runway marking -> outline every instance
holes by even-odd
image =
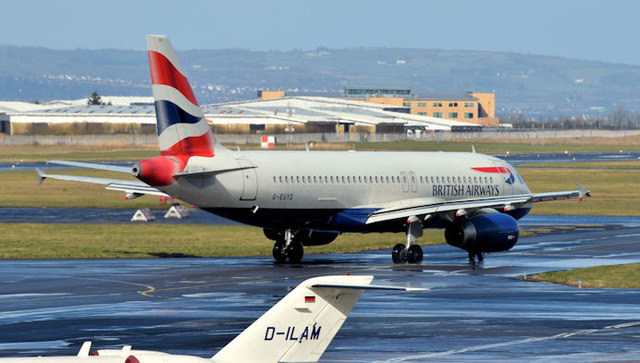
[[[422,360],[426,358],[434,358],[462,353],[480,351],[494,348],[517,345],[550,340],[567,338],[577,336],[582,336],[604,331],[617,329],[621,329],[636,326],[640,326],[640,321],[617,324],[608,326],[598,329],[582,329],[571,332],[561,333],[550,336],[529,338],[511,341],[488,344],[465,348],[440,352],[436,352],[418,355],[390,359],[383,362],[399,362],[417,360]]]
[[[69,299],[88,298],[92,297],[103,296],[103,294],[81,295],[72,295],[58,296],[51,296],[39,298],[6,300],[2,302],[12,302],[39,301],[56,300]],[[91,278],[77,278],[79,279],[99,281],[112,282],[122,284],[137,286],[141,286],[147,288],[147,290],[135,292],[145,296],[152,297],[151,293],[157,290],[151,285],[126,281],[118,280],[105,279]],[[121,292],[120,295],[128,294],[132,294],[133,292]]]
[[[100,281],[111,282],[129,285],[146,287],[146,290],[133,292],[120,292],[119,295],[132,294],[139,294],[148,297],[158,297],[151,293],[184,290],[206,287],[211,287],[262,282],[279,280],[276,278],[263,278],[238,281],[237,280],[224,282],[191,285],[169,288],[157,288],[148,284],[117,280],[93,278],[79,278],[79,279]],[[38,301],[86,298],[102,296],[104,294],[96,294],[76,295],[57,296],[53,296],[38,298],[24,299],[4,300],[3,303],[15,302]],[[318,276],[316,273],[308,273],[289,277],[289,279],[300,279]],[[366,271],[369,268],[354,268],[353,272],[364,270]]]

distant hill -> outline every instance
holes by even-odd
[[[339,95],[345,86],[411,87],[417,95],[442,92],[462,94],[471,90],[496,92],[497,113],[504,115],[519,112],[534,116],[610,113],[620,107],[636,112],[640,111],[640,66],[625,65],[542,56],[495,52],[386,48],[330,49],[320,48],[312,51],[254,51],[239,49],[182,51],[178,53],[201,103],[209,103],[253,99],[258,89],[283,89],[293,93]],[[103,95],[150,96],[149,74],[145,52],[116,50],[53,50],[43,48],[0,46],[0,99],[29,101],[88,97],[95,89]]]

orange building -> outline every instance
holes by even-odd
[[[285,92],[280,90],[271,91],[269,90],[259,90],[257,93],[257,99],[273,99],[282,98],[285,96]]]
[[[495,117],[495,92],[468,92],[464,95],[436,94],[425,96],[414,96],[409,88],[345,88],[345,97],[352,99],[361,99],[370,102],[379,103],[402,108],[395,110],[414,114],[479,124],[488,127],[498,127],[499,119]]]

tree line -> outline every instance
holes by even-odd
[[[640,129],[640,112],[629,112],[621,107],[609,114],[599,115],[590,115],[582,114],[575,116],[560,115],[543,119],[537,119],[532,117],[528,117],[521,113],[516,113],[501,117],[501,123],[507,123],[512,124],[514,128],[521,129],[560,129],[564,130],[581,129],[627,130],[628,129]]]

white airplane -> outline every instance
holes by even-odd
[[[125,346],[120,350],[97,350],[90,354],[91,342],[85,342],[76,356],[5,358],[0,358],[0,362],[30,363],[35,362],[53,363],[57,362],[118,363],[183,363],[226,362],[317,362],[339,330],[364,290],[381,290],[424,291],[429,289],[371,285],[374,276],[359,276],[343,275],[341,276],[323,276],[305,280],[210,359],[184,355],[175,355],[157,351],[133,350],[131,346]]]
[[[587,197],[591,194],[579,185],[577,190],[532,194],[516,169],[506,162],[491,156],[476,153],[432,152],[331,152],[285,151],[230,151],[217,142],[198,104],[168,37],[148,35],[147,44],[159,138],[160,156],[141,161],[131,168],[79,162],[51,161],[58,164],[131,173],[141,181],[133,181],[62,175],[48,175],[39,170],[40,181],[49,178],[106,184],[106,189],[124,191],[127,198],[134,198],[145,194],[171,196],[210,212],[247,224],[262,227],[267,238],[274,240],[273,255],[276,261],[298,263],[303,257],[303,247],[331,243],[339,234],[347,232],[406,232],[406,243],[397,243],[391,252],[394,263],[420,263],[423,258],[422,248],[414,242],[423,234],[423,228],[444,228],[447,243],[467,251],[471,262],[483,259],[484,253],[509,250],[516,244],[519,234],[518,219],[526,215],[534,202]]]

